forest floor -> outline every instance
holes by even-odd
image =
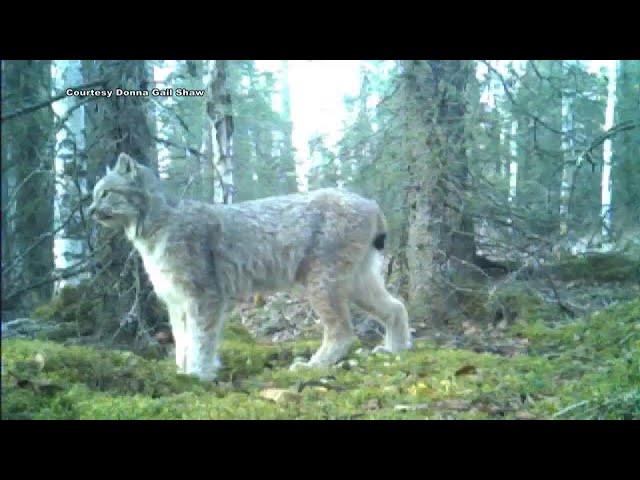
[[[2,340],[2,419],[459,419],[640,419],[640,302],[637,285],[630,289],[632,299],[621,299],[604,308],[572,318],[535,308],[515,322],[502,322],[482,328],[464,323],[456,333],[417,328],[414,349],[400,354],[370,354],[376,339],[364,337],[344,361],[331,368],[289,372],[288,367],[296,357],[310,357],[320,341],[299,336],[275,342],[250,333],[241,323],[251,324],[243,314],[228,323],[222,347],[223,367],[217,382],[201,382],[189,376],[177,375],[172,361],[147,359],[132,353],[100,347],[72,346],[53,341],[21,338]]]

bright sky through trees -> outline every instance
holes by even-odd
[[[296,161],[299,185],[302,190],[306,190],[307,184],[306,175],[310,167],[309,141],[315,134],[326,135],[328,147],[332,147],[341,137],[343,123],[347,115],[343,99],[348,95],[357,95],[360,87],[360,69],[361,61],[343,60],[290,60],[289,65],[289,77],[291,112],[293,127],[293,144],[296,151]],[[259,60],[255,63],[260,70],[278,71],[281,67],[281,60]]]
[[[354,60],[289,60],[288,65],[288,77],[290,93],[291,118],[293,125],[292,140],[296,151],[295,155],[299,185],[302,191],[308,189],[306,176],[311,166],[308,142],[315,135],[326,136],[326,146],[333,148],[342,135],[343,126],[348,114],[344,102],[345,96],[358,96],[361,78],[360,73],[365,62]],[[515,60],[489,61],[498,72],[507,75],[509,63],[520,73],[524,68],[527,61]],[[279,73],[283,66],[283,60],[255,60],[258,70]],[[175,61],[166,61],[164,67],[155,67],[155,81],[163,82],[167,74],[175,68]],[[501,87],[494,90],[484,92],[481,101],[495,107],[495,95],[501,95]],[[590,72],[597,73],[605,66],[607,61],[601,60],[584,61]],[[481,62],[478,66],[477,77],[481,80],[487,73],[487,67]],[[274,108],[279,109],[280,103],[280,95],[274,95]],[[161,152],[160,162],[163,166],[167,160]],[[281,85],[276,85],[276,92],[280,89]]]

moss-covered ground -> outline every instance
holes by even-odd
[[[69,346],[46,340],[9,339],[2,342],[2,419],[522,419],[581,418],[640,419],[640,299],[619,304],[563,324],[551,324],[540,319],[519,322],[510,327],[509,335],[527,345],[525,351],[510,357],[461,349],[441,348],[426,340],[418,340],[413,350],[397,355],[371,355],[368,349],[357,344],[346,361],[329,369],[289,372],[288,367],[294,358],[309,356],[319,344],[313,340],[277,344],[259,343],[235,324],[228,327],[222,349],[223,368],[218,383],[204,383],[188,376],[176,374],[171,360],[149,360],[128,352],[89,347]]]

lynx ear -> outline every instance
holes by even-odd
[[[114,169],[118,174],[125,176],[129,176],[135,178],[137,171],[137,164],[135,160],[131,157],[125,153],[120,153]]]

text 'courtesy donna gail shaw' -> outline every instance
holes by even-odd
[[[153,96],[164,97],[176,96],[185,97],[201,97],[205,96],[205,90],[178,88],[168,88],[164,89],[154,88],[150,90],[138,89],[124,89],[120,88],[110,89],[76,89],[69,88],[65,92],[68,97],[104,97],[108,98],[125,96],[126,97],[136,97],[134,96],[145,97]]]

